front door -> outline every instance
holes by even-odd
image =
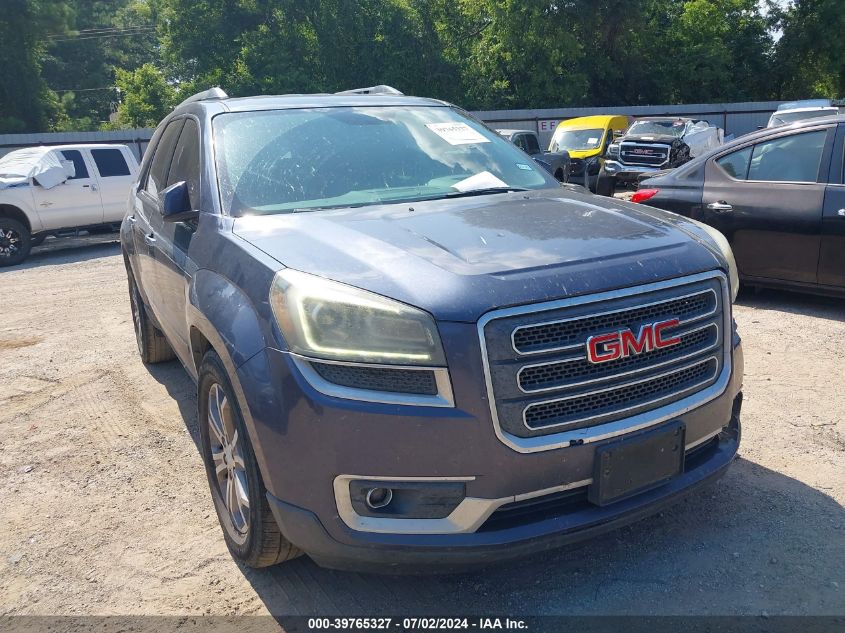
[[[32,188],[35,206],[44,228],[53,230],[86,226],[103,223],[103,209],[97,181],[93,174],[93,166],[89,165],[82,151],[75,149],[54,150],[59,160],[72,161],[75,169],[75,176],[63,183],[49,189],[37,185]]]
[[[180,222],[163,222],[157,236],[157,259],[156,263],[158,292],[157,311],[175,351],[183,358],[187,358],[190,347],[186,312],[190,283],[196,271],[196,266],[188,253],[196,227],[195,221]],[[200,173],[200,140],[198,124],[192,119],[187,118],[175,149],[167,180],[167,187],[179,182],[187,183],[192,209],[199,209]]]
[[[133,232],[136,257],[136,273],[147,306],[151,308],[157,321],[161,321],[161,316],[158,281],[158,236],[163,224],[159,207],[159,192],[165,188],[174,149],[185,119],[177,119],[168,124],[156,146],[150,166],[140,183],[135,205]]]
[[[707,163],[702,204],[704,222],[720,230],[731,243],[740,273],[743,277],[816,283],[821,239],[822,214],[833,129],[828,127],[805,132],[788,134],[747,146],[713,158]]]

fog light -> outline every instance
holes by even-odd
[[[391,503],[393,496],[393,491],[389,488],[373,488],[368,491],[366,495],[366,505],[372,509],[380,509],[385,507]]]

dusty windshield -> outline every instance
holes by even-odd
[[[633,135],[644,136],[651,135],[669,135],[679,137],[683,135],[686,126],[686,122],[681,120],[657,120],[655,121],[638,121],[633,123],[625,135]]]
[[[475,191],[501,191],[555,187],[559,185],[535,163],[495,133],[449,107],[341,107],[230,113],[217,116],[213,124],[222,207],[233,215],[287,213],[320,209],[443,198]]]
[[[549,150],[550,152],[573,151],[597,149],[600,145],[604,133],[604,129],[587,129],[583,130],[565,129],[558,129],[555,133],[552,139]]]

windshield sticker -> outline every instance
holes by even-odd
[[[588,137],[587,143],[590,145],[594,145],[598,143],[599,142],[599,138],[597,137],[590,137],[589,139]]]
[[[516,165],[518,169],[528,171],[532,171],[532,169],[528,164],[522,163],[516,163]]]
[[[461,122],[452,122],[448,123],[438,123],[426,124],[426,127],[452,145],[460,145],[491,142],[487,138],[466,124]]]
[[[488,171],[484,171],[455,183],[452,187],[458,191],[464,192],[482,189],[508,188],[508,184],[497,177]]]

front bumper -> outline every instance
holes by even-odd
[[[444,323],[439,327],[450,357],[450,366],[462,368],[452,374],[455,408],[419,407],[345,400],[319,393],[305,380],[288,354],[268,348],[238,368],[238,384],[242,386],[242,406],[273,511],[284,535],[324,566],[388,571],[391,567],[430,566],[451,569],[522,556],[590,537],[646,516],[682,495],[721,476],[735,455],[739,441],[739,399],[743,367],[740,339],[734,337],[731,379],[722,395],[681,416],[687,428],[686,446],[708,445],[707,440],[718,433],[719,443],[694,467],[659,488],[605,507],[577,504],[508,526],[496,521],[497,507],[540,495],[540,499],[591,477],[596,443],[525,454],[509,449],[494,433],[484,386],[474,324]],[[343,519],[334,482],[344,474],[404,481],[416,478],[465,481],[467,498],[497,501],[489,514],[448,534],[354,529]]]
[[[593,538],[648,516],[722,477],[735,456],[739,445],[741,430],[738,414],[719,435],[717,442],[695,461],[695,466],[662,487],[605,507],[576,504],[563,505],[558,512],[546,510],[545,514],[537,513],[538,519],[521,525],[481,531],[471,534],[406,536],[348,532],[345,538],[339,539],[331,536],[315,513],[280,500],[267,493],[271,509],[283,533],[321,566],[330,568],[383,573],[422,570],[441,572],[456,572],[472,567],[505,562]]]
[[[626,182],[637,182],[640,177],[644,174],[651,174],[667,170],[666,164],[660,166],[626,165],[614,160],[605,160],[604,165],[604,171],[606,175],[614,177],[619,181]]]

